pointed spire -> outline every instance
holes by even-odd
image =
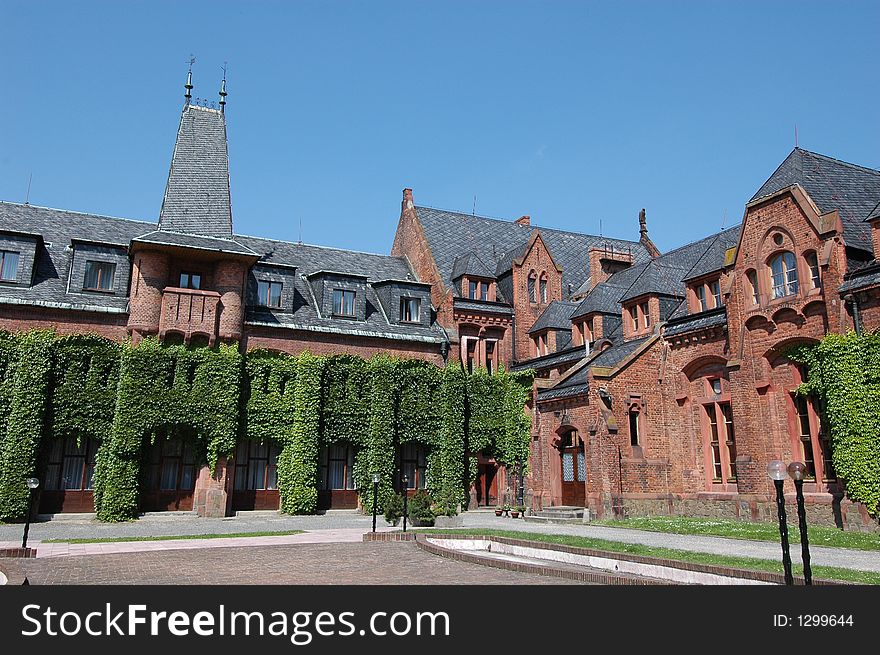
[[[219,104],[221,113],[225,113],[226,96],[228,95],[226,91],[226,64],[224,61],[223,72],[223,78],[221,84],[221,88],[219,93],[220,99]]]
[[[193,88],[192,81],[192,66],[194,62],[195,64],[195,59],[191,54],[189,62],[189,68],[187,77],[187,81],[185,85],[186,92],[185,93],[185,105],[189,105],[191,100],[192,96],[191,92]]]
[[[648,236],[648,232],[646,222],[646,211],[643,207],[639,213],[640,235],[640,242],[647,251],[652,259],[660,256],[660,252]]]

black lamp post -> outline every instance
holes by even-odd
[[[28,507],[25,525],[24,528],[22,544],[22,549],[27,549],[27,541],[32,510],[34,494],[35,489],[39,488],[39,480],[36,478],[27,478],[26,483],[29,490],[29,494]]]
[[[373,474],[372,478],[373,486],[372,513],[372,532],[376,533],[377,502],[378,488],[380,477],[378,474]]]
[[[803,491],[803,482],[806,466],[800,462],[791,462],[787,470],[794,482],[796,493],[798,518],[801,543],[803,566],[805,585],[812,585],[811,569],[807,528]]]
[[[407,512],[408,493],[408,476],[404,475],[402,480],[403,484],[403,532],[406,532],[407,522],[407,517],[408,511]]]
[[[776,500],[782,549],[783,555],[782,559],[784,570],[785,585],[793,585],[793,581],[789,545],[783,488],[784,481],[787,476],[787,468],[784,462],[779,460],[774,460],[768,463],[767,469],[769,477],[773,480],[776,490]]]

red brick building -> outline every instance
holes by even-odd
[[[234,234],[230,201],[224,94],[219,110],[191,104],[189,83],[158,223],[0,202],[0,329],[51,327],[62,333],[95,332],[116,340],[152,337],[195,345],[237,342],[243,347],[293,352],[373,354],[380,352],[444,363],[448,358],[467,367],[535,369],[532,453],[524,500],[533,506],[578,505],[602,516],[617,513],[678,513],[768,518],[771,487],[764,470],[769,459],[804,460],[811,475],[806,488],[813,520],[856,526],[873,525],[863,508],[846,503],[831,464],[827,435],[816,404],[792,395],[804,373],[784,359],[787,346],[817,340],[829,332],[878,328],[880,319],[880,173],[796,148],[748,203],[741,225],[662,254],[649,239],[644,209],[639,216],[639,239],[628,241],[534,226],[529,216],[507,221],[418,206],[407,188],[390,257]],[[278,506],[271,477],[277,452],[260,446],[227,461],[222,479],[224,510]],[[58,492],[59,509],[88,506],[93,444],[62,443],[48,457],[44,490]],[[159,487],[167,467],[176,466],[173,508],[187,508],[217,484],[175,444],[159,444],[151,462]],[[321,453],[325,505],[350,507],[355,501],[350,475],[352,452],[343,445]],[[471,493],[474,504],[493,504],[518,490],[488,454],[478,453],[479,477]],[[400,456],[417,469],[425,462],[418,449]]]
[[[805,372],[785,359],[785,349],[797,343],[813,343],[829,332],[878,329],[880,319],[880,172],[795,148],[747,205],[742,224],[661,255],[648,237],[644,209],[639,216],[640,241],[624,242],[530,226],[529,216],[510,222],[414,206],[410,189],[406,191],[392,254],[406,256],[422,280],[430,282],[439,321],[450,335],[454,353],[467,366],[507,366],[536,369],[531,466],[525,497],[534,507],[570,505],[590,508],[594,515],[674,513],[770,520],[772,486],[765,469],[769,460],[805,461],[809,475],[804,488],[812,521],[876,530],[864,507],[847,502],[832,466],[829,438],[816,403],[793,395]],[[476,498],[499,496],[507,481],[494,478],[492,462],[482,458]]]
[[[233,232],[228,165],[224,90],[219,110],[192,104],[189,79],[185,98],[158,223],[116,218],[0,201],[0,329],[13,331],[52,326],[60,333],[94,332],[117,341],[155,336],[166,342],[209,346],[221,342],[238,342],[243,349],[263,348],[295,354],[307,350],[315,354],[349,353],[367,357],[380,352],[444,364],[450,345],[431,308],[431,286],[420,281],[406,259],[240,235]],[[234,510],[279,507],[274,475],[277,450],[268,444],[243,444],[232,461],[222,461],[216,480],[193,460],[192,449],[178,439],[159,443],[149,455],[149,480],[142,494],[142,510],[193,509],[222,515]],[[41,499],[43,511],[92,511],[91,483],[97,443],[58,442],[40,465],[45,472]],[[357,498],[352,477],[353,448],[341,442],[324,449],[320,457],[320,502],[326,507],[355,507]],[[424,471],[425,449],[414,446],[401,455],[403,465]],[[411,475],[411,486],[424,486],[424,476]],[[216,506],[207,508],[204,499],[210,496]]]

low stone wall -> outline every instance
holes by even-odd
[[[769,501],[764,498],[738,495],[728,498],[696,495],[692,496],[658,496],[650,497],[625,494],[621,502],[617,496],[603,496],[601,508],[591,505],[591,510],[600,518],[612,518],[619,514],[621,504],[625,516],[680,516],[714,518],[761,522],[774,522],[778,520],[775,501]],[[880,520],[870,517],[863,505],[823,494],[805,498],[805,508],[808,525],[835,527],[848,531],[880,533]],[[789,523],[797,523],[797,507],[795,495],[785,495],[786,509]]]

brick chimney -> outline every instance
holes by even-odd
[[[514,223],[519,224],[517,225],[529,226],[531,225],[530,220],[530,216],[528,215],[524,215],[514,221]]]
[[[648,232],[646,224],[646,212],[643,207],[639,213],[640,235],[640,242],[648,252],[652,259],[660,256],[660,252],[648,236]]]

